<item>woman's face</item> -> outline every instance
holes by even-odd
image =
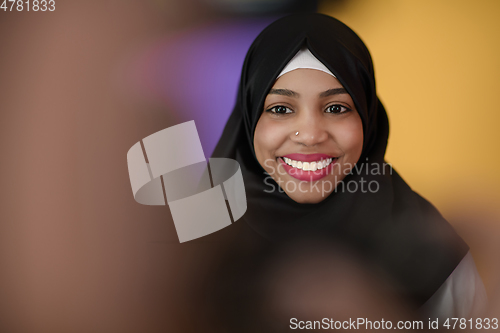
[[[255,153],[259,163],[289,197],[300,203],[319,203],[333,192],[338,183],[346,176],[360,158],[363,144],[363,133],[362,122],[351,97],[336,78],[322,71],[311,69],[296,69],[281,76],[275,83],[266,98],[263,111],[255,129],[254,140]]]

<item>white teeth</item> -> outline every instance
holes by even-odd
[[[310,162],[305,162],[293,160],[289,158],[283,156],[283,160],[289,165],[295,168],[301,169],[305,171],[315,171],[319,169],[322,169],[328,166],[333,160],[333,158],[329,158],[325,160]]]

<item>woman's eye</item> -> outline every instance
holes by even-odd
[[[291,111],[288,107],[282,106],[275,106],[265,111],[271,112],[277,114],[285,114],[292,113],[292,109]]]
[[[335,104],[328,107],[327,106],[326,112],[331,113],[339,114],[340,113],[344,113],[352,110],[342,105],[336,104]]]

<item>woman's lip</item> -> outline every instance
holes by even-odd
[[[288,174],[294,178],[303,181],[316,181],[321,179],[331,173],[333,168],[337,161],[336,157],[332,161],[327,167],[322,169],[318,169],[315,171],[305,171],[301,169],[295,168],[291,166],[284,162],[283,158],[280,157],[278,160]]]
[[[305,162],[311,162],[323,160],[331,158],[335,158],[335,156],[317,153],[313,154],[306,154],[292,153],[294,154],[290,154],[282,156],[282,157],[286,157],[291,159],[293,160]]]

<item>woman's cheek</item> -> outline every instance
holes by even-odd
[[[256,152],[257,150],[257,146],[259,147],[260,153],[264,158],[274,158],[274,153],[282,144],[286,138],[286,132],[285,127],[268,120],[260,119],[257,125],[254,137],[255,138]]]
[[[341,124],[337,128],[335,135],[338,139],[337,140],[339,146],[342,150],[348,157],[357,159],[352,163],[356,163],[358,158],[361,154],[363,145],[363,131],[361,119],[359,117],[356,113],[356,117],[352,117]]]

